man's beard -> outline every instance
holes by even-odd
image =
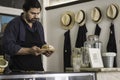
[[[40,20],[38,19],[40,18],[35,18],[29,19],[28,15],[27,17],[26,15],[26,19],[29,23],[33,23]]]
[[[38,19],[40,18],[34,18],[30,20],[30,19],[27,20],[28,22],[33,23],[40,20]]]

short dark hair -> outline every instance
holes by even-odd
[[[23,10],[27,12],[29,10],[31,9],[29,8],[38,8],[42,9],[41,6],[40,2],[37,0],[25,0],[25,1],[23,5]]]

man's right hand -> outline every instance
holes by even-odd
[[[42,49],[38,48],[40,47],[34,46],[31,48],[31,53],[32,53],[37,56],[41,54],[46,53],[46,50]]]

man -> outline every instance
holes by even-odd
[[[47,45],[46,44],[44,37],[44,32],[43,27],[39,21],[38,22],[40,15],[41,9],[42,9],[40,4],[39,1],[35,0],[26,0],[24,4],[23,5],[23,14],[22,12],[21,16],[16,17],[16,18],[9,22],[5,30],[3,38],[3,48],[5,53],[9,55],[10,55],[9,69],[13,71],[44,71],[41,58],[41,54],[43,54],[47,56],[49,56],[54,52],[54,47],[50,45],[45,46]],[[42,49],[43,46],[48,48],[49,49]],[[50,51],[49,47],[52,47],[53,49],[51,50]]]

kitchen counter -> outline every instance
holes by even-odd
[[[96,77],[96,80],[120,80],[120,68],[80,68],[80,72],[94,72]],[[66,68],[67,72],[73,72],[73,68]]]
[[[34,72],[33,71],[29,72],[17,72],[4,74],[0,74],[0,80],[2,79],[3,80],[8,80],[12,79],[17,80],[21,79],[28,80],[34,80],[42,78],[45,78],[47,80],[119,80],[120,78],[120,68],[81,68],[81,71],[79,72],[73,72],[71,67],[70,69],[69,67],[69,71],[65,73],[49,72],[42,72],[38,71]],[[71,73],[70,71],[71,69]]]
[[[67,72],[64,73],[60,72],[61,73],[55,72],[46,72],[42,71],[44,72],[40,71],[26,71],[28,72],[21,71],[17,72],[19,71],[13,72],[9,72],[5,71],[8,73],[1,73],[0,76],[0,80],[12,80],[10,79],[14,80],[18,80],[22,79],[23,80],[35,80],[43,78],[43,79],[48,80],[109,80],[107,79],[112,80],[119,80],[120,78],[120,68],[80,68],[80,72],[73,72],[73,68],[66,68]]]
[[[25,79],[30,80],[35,80],[41,78],[45,78],[47,80],[95,80],[95,73],[88,72],[76,73],[58,73],[44,72],[30,72],[22,73],[24,72],[20,73],[22,72],[18,73],[16,72],[14,73],[4,74],[0,74],[0,80],[3,79],[7,79],[8,80],[12,79],[17,80],[22,79],[27,80]]]

